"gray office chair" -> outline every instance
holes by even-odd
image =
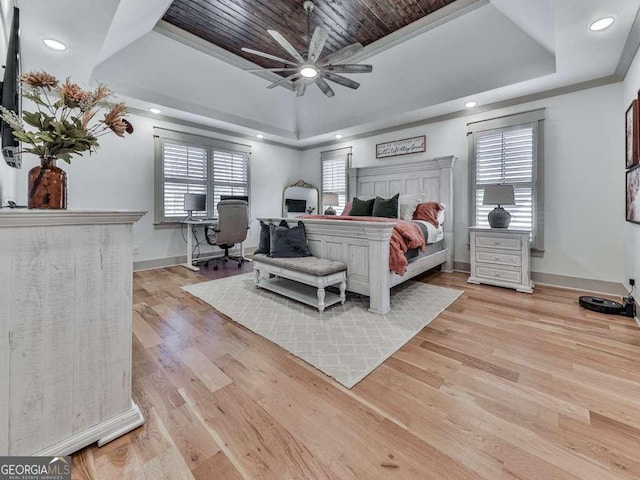
[[[208,268],[210,263],[214,264],[213,269],[217,270],[220,263],[232,260],[238,262],[238,268],[240,268],[245,259],[241,257],[230,256],[229,251],[235,244],[244,242],[247,236],[249,226],[248,211],[248,203],[242,200],[222,200],[217,204],[218,216],[218,224],[207,228],[205,236],[207,243],[223,249],[224,253],[222,257],[213,259],[206,262]]]

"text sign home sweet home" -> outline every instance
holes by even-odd
[[[421,136],[415,137],[379,144],[376,145],[376,158],[382,158],[417,153],[426,151],[426,136]]]

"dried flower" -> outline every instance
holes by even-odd
[[[80,155],[84,152],[94,153],[99,147],[99,137],[112,132],[121,137],[126,133],[133,133],[133,126],[124,117],[126,113],[125,103],[112,104],[107,101],[112,93],[106,86],[99,84],[93,91],[85,90],[68,79],[62,84],[54,77],[44,72],[32,72],[22,76],[23,87],[21,95],[35,104],[37,108],[35,112],[23,111],[21,119],[15,112],[0,107],[0,117],[13,129],[13,136],[22,143],[22,152],[32,153],[41,157],[52,156],[70,163],[72,155]],[[93,120],[101,109],[109,109],[102,120]]]
[[[79,85],[70,82],[67,78],[64,83],[60,86],[57,89],[63,101],[64,105],[72,108],[76,108],[80,106],[80,105],[84,98],[86,102],[86,99],[90,97],[83,91]]]
[[[34,71],[20,75],[20,81],[25,84],[29,86],[34,88],[38,87],[47,88],[53,88],[58,86],[59,82],[56,78],[49,74],[43,71],[41,72]]]

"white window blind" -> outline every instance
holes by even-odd
[[[338,195],[339,203],[333,206],[338,214],[342,213],[347,202],[348,187],[347,182],[347,170],[351,153],[351,147],[338,150],[330,151],[321,153],[322,183],[322,193],[335,193]],[[329,205],[322,205],[322,211],[329,207]]]
[[[243,153],[220,151],[213,150],[213,179],[212,177],[214,205],[217,205],[220,200],[221,195],[248,195],[248,155]]]
[[[194,212],[194,215],[213,217],[216,215],[216,207],[222,195],[249,195],[249,169],[250,147],[198,136],[160,129],[156,129],[156,223],[177,222],[183,219],[187,214],[184,210],[184,193],[207,194],[207,212]]]
[[[207,194],[208,153],[206,148],[169,141],[164,141],[162,150],[164,173],[163,191],[164,217],[179,219],[185,217],[184,204],[184,193]],[[194,215],[206,216],[206,212],[194,212]]]
[[[502,184],[510,184],[514,186],[516,206],[503,206],[511,215],[511,227],[529,230],[531,234],[531,248],[538,252],[544,252],[544,131],[545,109],[538,109],[467,124],[469,139],[469,149],[470,223],[482,226],[488,226],[488,213],[495,207],[482,205],[485,187],[489,185]]]
[[[506,210],[511,214],[511,227],[532,231],[534,227],[534,165],[535,143],[535,129],[533,123],[504,129],[477,133],[475,141],[475,210],[476,214],[475,223],[480,226],[489,226],[487,216],[496,206],[483,205],[484,187],[489,185],[504,184],[509,184],[514,186],[516,206],[505,206]]]

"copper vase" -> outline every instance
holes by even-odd
[[[33,168],[29,171],[28,178],[28,209],[67,209],[67,175],[65,171],[56,166],[56,157],[41,157],[41,165]]]

